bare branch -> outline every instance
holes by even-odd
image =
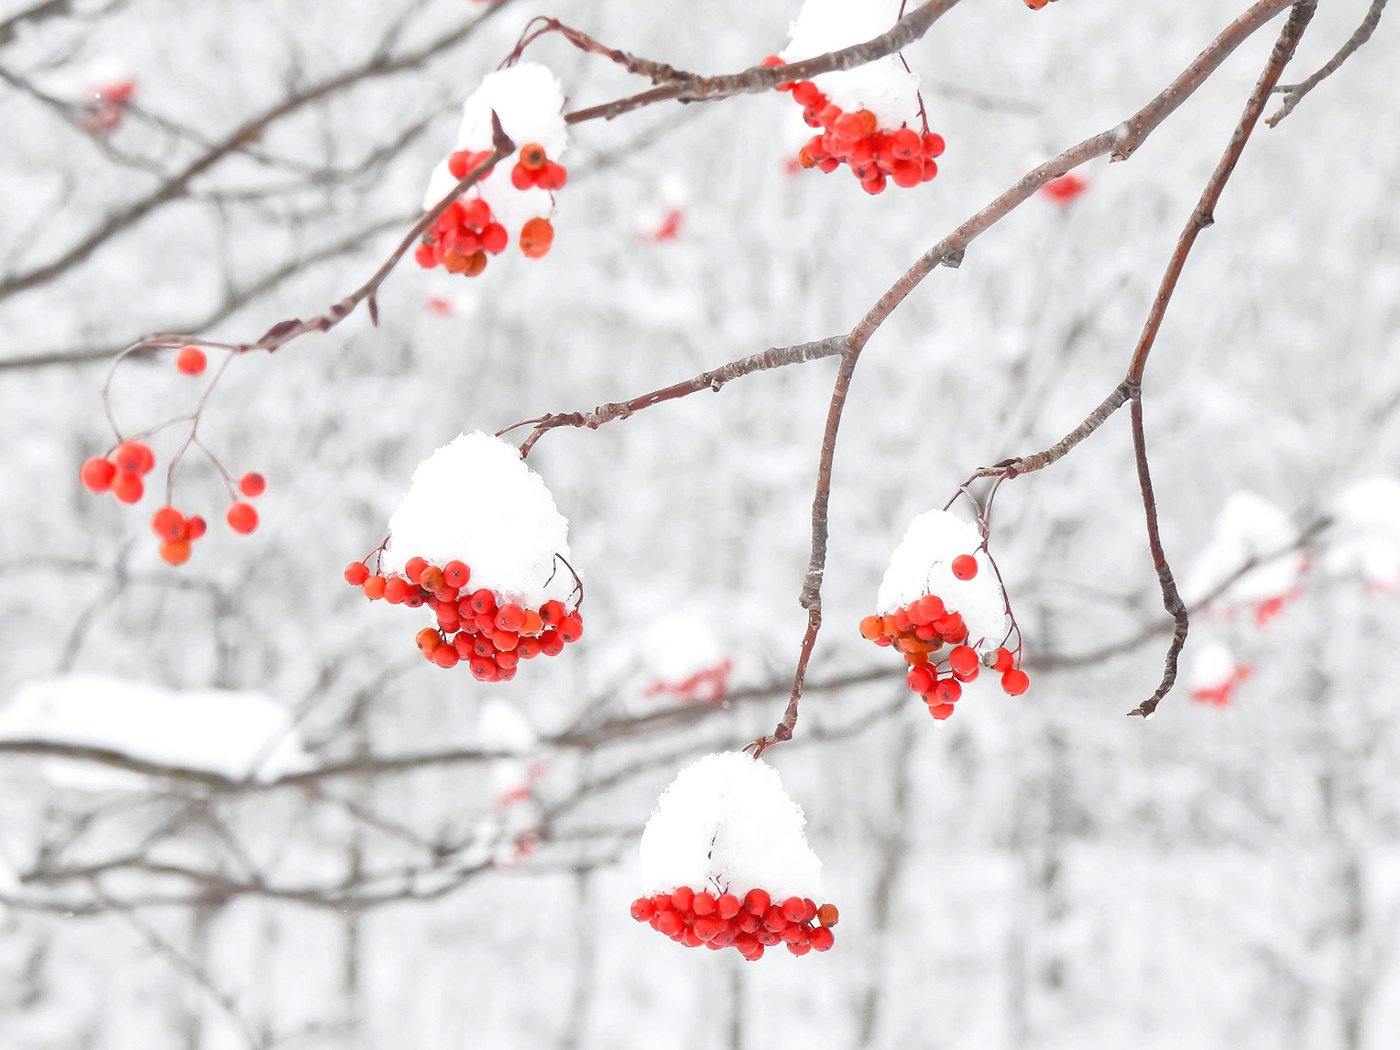
[[[1274,93],[1283,93],[1284,97],[1281,107],[1265,121],[1271,127],[1275,127],[1290,114],[1301,100],[1323,81],[1338,71],[1345,62],[1370,39],[1380,22],[1387,0],[1372,0],[1371,6],[1362,22],[1343,46],[1322,68],[1298,84],[1275,86]]]

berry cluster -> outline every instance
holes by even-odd
[[[417,556],[406,561],[405,574],[372,573],[364,562],[352,562],[343,573],[347,583],[360,588],[368,598],[411,607],[430,606],[436,615],[437,627],[425,627],[416,634],[416,643],[426,659],[445,669],[464,662],[476,679],[487,682],[508,681],[514,678],[519,661],[560,654],[566,645],[581,639],[584,625],[578,608],[570,612],[562,602],[551,599],[535,610],[507,600],[491,589],[470,589],[471,569],[458,559],[438,567]]]
[[[1087,180],[1072,172],[1050,181],[1041,188],[1040,193],[1054,202],[1063,206],[1069,205],[1081,195],[1088,187]]]
[[[631,905],[632,916],[687,947],[703,946],[715,950],[731,946],[751,962],[762,957],[766,948],[783,943],[793,955],[802,956],[813,950],[824,953],[834,945],[833,927],[840,916],[832,903],[819,906],[809,898],[790,897],[777,903],[762,889],[752,889],[741,899],[733,893],[714,894],[681,886],[672,892],[639,898]]]
[[[1190,696],[1194,701],[1220,707],[1229,706],[1236,690],[1240,685],[1254,677],[1255,672],[1253,667],[1246,665],[1236,665],[1226,680],[1212,685],[1198,686],[1192,689]]]
[[[475,278],[486,269],[489,255],[499,255],[508,247],[510,238],[505,226],[496,219],[489,204],[479,196],[469,200],[455,200],[425,233],[415,253],[415,259],[425,270],[441,266],[449,272]],[[543,147],[537,144],[527,144],[521,150],[511,174],[512,185],[519,190],[539,188],[554,193],[567,183],[567,170],[559,163],[549,160]],[[554,236],[553,226],[547,218],[537,216],[526,220],[520,231],[518,241],[521,252],[528,258],[539,259],[549,252]],[[460,180],[489,157],[491,152],[457,151],[449,157],[448,166],[453,177]]]
[[[701,701],[713,704],[721,704],[728,693],[730,675],[733,668],[733,662],[727,659],[713,666],[697,671],[678,681],[664,681],[659,679],[650,683],[643,692],[646,697],[669,695],[684,701]]]
[[[88,113],[83,122],[84,130],[93,135],[101,135],[112,131],[119,126],[127,109],[133,100],[137,85],[135,79],[123,79],[94,88]]]
[[[822,129],[822,133],[814,136],[799,150],[797,161],[802,168],[817,168],[829,174],[845,163],[869,194],[881,193],[890,181],[901,187],[912,187],[933,179],[939,173],[936,158],[943,154],[946,146],[943,137],[926,129],[922,134],[906,126],[895,129],[882,129],[875,114],[871,110],[842,111],[811,80],[779,84],[779,90],[790,92],[794,100],[803,107],[803,118],[810,127]],[[781,58],[771,56],[763,61],[765,66],[783,65]]]
[[[968,630],[961,614],[947,606],[939,596],[930,593],[889,614],[867,616],[859,623],[862,636],[880,646],[899,648],[909,666],[907,682],[911,690],[923,697],[933,717],[940,720],[949,718],[962,694],[962,684],[976,680],[984,664],[1001,675],[1001,686],[1008,695],[1022,695],[1029,687],[1029,676],[1018,667],[1015,655],[1003,646],[982,657],[969,643]],[[976,577],[979,565],[973,556],[964,554],[953,559],[951,567],[954,576],[965,581]],[[946,645],[951,649],[944,657],[938,654]]]

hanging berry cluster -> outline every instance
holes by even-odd
[[[172,504],[174,474],[186,449],[193,446],[202,451],[222,476],[231,498],[224,518],[232,531],[246,535],[256,530],[259,523],[257,511],[247,500],[260,496],[266,489],[266,478],[258,472],[247,472],[235,481],[207,448],[193,438],[203,402],[192,415],[176,417],[146,431],[148,436],[179,423],[191,424],[191,436],[171,462],[167,482],[166,503],[152,515],[151,528],[159,543],[159,554],[168,564],[179,565],[189,560],[193,544],[207,533],[207,521],[199,514],[187,515]],[[144,440],[121,440],[107,455],[90,457],[80,467],[80,479],[85,488],[94,493],[111,493],[120,503],[135,504],[145,496],[145,479],[155,468],[157,461],[154,451]],[[187,345],[179,349],[174,359],[175,368],[185,376],[200,376],[207,367],[207,356],[199,346]]]
[[[982,656],[969,642],[969,631],[962,615],[936,594],[927,594],[888,614],[866,616],[859,625],[862,636],[880,646],[898,649],[909,666],[907,685],[925,700],[934,719],[947,720],[963,692],[963,684],[977,679],[984,665],[1001,675],[1001,686],[1008,695],[1022,695],[1029,687],[1029,676],[1017,666],[1017,657],[1003,646]],[[951,572],[958,580],[969,581],[978,575],[977,558],[964,553],[952,559]]]
[[[833,928],[840,915],[833,904],[818,905],[809,898],[791,897],[776,903],[764,889],[752,889],[741,899],[733,893],[716,894],[683,886],[670,892],[636,899],[631,906],[631,915],[686,947],[706,947],[715,951],[730,946],[751,962],[762,957],[767,947],[784,944],[795,957],[829,950],[834,944]]]
[[[555,656],[582,637],[584,623],[577,607],[571,611],[559,600],[549,600],[534,610],[487,588],[470,589],[471,568],[457,559],[438,567],[417,556],[407,560],[404,573],[371,573],[365,562],[352,562],[343,573],[347,583],[360,588],[368,598],[415,608],[427,605],[435,613],[437,627],[425,627],[416,634],[416,643],[426,659],[444,669],[466,664],[475,678],[488,683],[514,679],[518,663],[539,656]]]
[[[803,118],[810,127],[823,129],[799,149],[797,161],[804,168],[817,168],[827,174],[846,164],[868,193],[879,194],[889,183],[908,188],[932,180],[939,173],[936,159],[946,150],[943,136],[928,131],[926,122],[922,133],[906,126],[895,129],[882,128],[876,114],[869,109],[845,111],[835,104],[810,80],[777,85],[780,90],[790,92],[794,100],[803,107]],[[783,61],[774,55],[764,60],[766,66],[782,65]]]
[[[490,255],[502,254],[509,245],[509,234],[484,198],[476,196],[452,202],[424,235],[415,253],[415,259],[425,270],[440,266],[451,273],[474,277],[484,272]],[[511,173],[511,184],[518,190],[538,188],[553,194],[567,183],[567,171],[563,165],[549,159],[543,146],[534,143],[523,146]],[[536,216],[524,221],[518,236],[519,249],[527,258],[537,259],[548,253],[555,233],[548,218]],[[460,180],[490,156],[490,151],[461,151],[453,152],[447,164],[452,177]]]

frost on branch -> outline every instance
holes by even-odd
[[[436,616],[436,626],[421,629],[415,639],[424,656],[445,669],[464,661],[479,681],[503,681],[513,679],[519,661],[554,655],[582,636],[582,585],[569,564],[568,525],[541,478],[526,465],[515,446],[482,432],[471,432],[438,449],[416,468],[407,493],[390,519],[387,544],[375,554],[376,572],[364,562],[351,563],[344,572],[347,582],[362,589],[368,598],[416,607],[427,605]]]
[[[476,276],[484,270],[488,256],[502,253],[514,236],[526,257],[537,258],[548,252],[554,236],[550,220],[555,210],[555,192],[566,185],[567,171],[558,161],[568,144],[562,88],[552,72],[539,64],[523,63],[487,75],[466,102],[454,152],[433,171],[424,200],[424,210],[432,209],[457,183],[489,158],[494,150],[493,116],[520,152],[515,160],[500,164],[470,188],[440,216],[417,250],[416,259],[425,269],[441,265],[450,272]]]
[[[935,159],[944,152],[944,140],[929,129],[916,75],[911,72],[900,55],[890,54],[850,69],[820,74],[812,80],[779,85],[803,108],[803,118],[810,127],[821,129],[799,150],[798,161],[805,168],[817,167],[828,173],[846,163],[868,193],[881,193],[889,180],[902,187],[911,187],[935,178],[939,170]],[[895,21],[895,5],[843,0],[806,0],[791,30],[789,44],[780,55],[764,61],[769,65],[793,63],[864,42],[889,30]]]
[[[309,769],[312,763],[286,710],[262,694],[219,690],[172,690],[107,676],[73,675],[26,683],[0,712],[0,741],[27,740],[114,752],[140,762],[205,772],[232,779],[270,780]],[[98,781],[76,764],[57,760],[45,765],[50,778],[71,787],[148,787],[144,780],[104,770]]]
[[[632,905],[632,915],[687,947],[734,948],[750,960],[761,957],[766,947],[784,942],[795,956],[829,949],[834,942],[835,907],[815,904],[820,894],[821,864],[805,839],[805,816],[784,790],[775,769],[741,752],[712,753],[683,770],[661,796],[641,838],[642,896]]]
[[[877,597],[877,613],[860,621],[861,635],[878,645],[898,649],[908,665],[907,684],[926,701],[933,717],[942,721],[951,715],[967,684],[977,679],[984,665],[999,674],[1003,690],[1012,696],[1026,692],[1030,678],[1019,668],[1021,644],[1000,577],[976,527],[948,511],[935,509],[914,518],[891,557]],[[1006,647],[1014,634],[1017,638],[1013,648]]]

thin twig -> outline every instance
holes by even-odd
[[[1370,40],[1378,25],[1388,0],[1373,0],[1366,16],[1341,49],[1319,70],[1300,83],[1275,86],[1274,93],[1283,93],[1284,97],[1281,107],[1265,121],[1271,127],[1275,127],[1290,114],[1300,101],[1324,80],[1332,75],[1361,47]]]

